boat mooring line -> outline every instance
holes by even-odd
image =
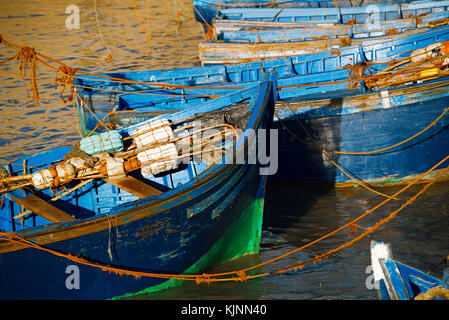
[[[45,251],[81,264],[99,268],[107,272],[113,272],[122,275],[130,275],[137,278],[144,277],[196,281],[197,284],[204,283],[231,281],[244,281],[250,279],[283,273],[287,271],[300,269],[306,264],[311,262],[315,263],[334,254],[351,245],[375,231],[381,226],[394,218],[399,212],[412,203],[422,194],[435,183],[445,174],[449,171],[449,166],[438,174],[434,179],[429,182],[418,192],[412,197],[402,204],[400,208],[390,213],[388,217],[382,219],[370,228],[355,238],[335,248],[304,262],[297,263],[287,267],[269,272],[252,275],[247,275],[248,271],[264,266],[298,252],[329,237],[349,227],[352,232],[356,230],[356,222],[360,220],[388,202],[409,188],[429,174],[449,159],[449,154],[427,171],[411,181],[410,183],[382,202],[350,222],[323,236],[302,246],[277,257],[253,266],[244,269],[212,274],[205,274],[207,273],[193,275],[153,273],[126,269],[89,261],[84,258],[50,249],[18,236],[15,232],[0,232],[0,240],[18,244],[23,246]],[[234,277],[222,277],[228,275],[237,275]]]

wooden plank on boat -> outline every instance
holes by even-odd
[[[46,202],[46,201],[35,195],[30,195],[22,198],[20,197],[13,197],[14,201],[18,204],[38,215],[54,223],[61,223],[74,221],[77,220],[67,213]]]
[[[131,176],[124,177],[116,178],[111,178],[107,180],[107,182],[121,189],[141,198],[152,196],[156,196],[162,194],[163,192],[152,186],[146,183]]]

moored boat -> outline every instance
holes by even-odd
[[[409,29],[401,33],[388,34],[386,31],[382,36],[352,39],[348,37],[344,37],[329,39],[302,41],[298,41],[264,42],[265,41],[247,43],[231,42],[207,41],[199,44],[199,57],[202,65],[227,64],[239,64],[262,60],[285,58],[306,56],[304,60],[311,56],[324,52],[335,52],[340,53],[347,47],[355,47],[366,48],[389,45],[394,42],[401,41],[419,34],[429,34],[438,29],[433,27],[426,27],[413,29]],[[443,19],[441,28],[447,28],[448,19]],[[282,32],[281,39],[286,33]]]
[[[379,88],[365,93],[359,88],[348,89],[346,82],[339,88],[320,94],[320,86],[292,88],[282,86],[283,80],[278,80],[278,99],[276,106],[273,127],[278,130],[278,163],[276,175],[269,178],[275,181],[336,184],[338,186],[358,185],[361,181],[373,185],[382,186],[404,184],[425,171],[444,157],[447,149],[449,117],[446,113],[449,105],[449,78],[442,79],[394,87]],[[119,96],[115,114],[111,115],[110,120],[116,126],[126,125],[130,121],[139,121],[140,117],[151,117],[153,112],[164,109],[165,103],[149,97],[143,97],[139,95],[127,94]],[[194,100],[186,101],[178,98],[171,101],[170,108],[180,109],[200,103]],[[425,131],[414,137],[421,129]],[[431,179],[430,175],[422,180]]]
[[[449,299],[449,269],[444,270],[442,278],[438,278],[420,270],[404,264],[393,258],[391,244],[372,240],[370,244],[371,264],[374,276],[375,286],[378,292],[379,299],[384,300],[418,300]]]
[[[221,8],[253,8],[276,7],[282,8],[283,7],[325,7],[334,6],[332,0],[274,0],[240,0],[238,1],[230,0],[212,1],[206,0],[192,0],[194,10],[194,14],[197,21],[203,24],[205,29],[206,30],[216,16],[218,12]]]
[[[448,102],[447,57],[448,52],[445,43],[433,44],[425,49],[409,52],[410,57],[384,66],[377,63],[360,65],[360,70],[349,71],[344,69],[301,76],[280,78],[276,81],[277,103],[274,125],[279,131],[278,171],[271,179],[278,181],[327,183],[342,186],[356,185],[362,182],[383,186],[406,183],[415,176],[424,172],[443,157],[448,136],[446,109]],[[146,116],[141,112],[148,112],[147,116],[167,108],[181,109],[212,96],[202,91],[202,98],[185,95],[169,95],[162,99],[131,92],[119,95],[114,110],[119,112],[113,121],[123,121],[122,115],[129,120],[134,116]],[[234,88],[230,85],[219,88],[215,86],[190,88],[198,94],[202,90],[225,90]],[[352,71],[361,75],[368,70],[367,75],[352,82],[350,75]],[[429,52],[429,60],[424,59],[419,66],[416,55]],[[77,102],[78,107],[88,101],[94,101],[93,95],[88,95],[83,103]],[[415,137],[416,132],[422,129],[425,131]],[[437,66],[437,59],[442,64],[440,70]],[[94,104],[87,109],[96,109]],[[438,118],[436,125],[430,125]],[[395,65],[401,67],[393,70]],[[243,86],[248,83],[239,83]]]
[[[376,22],[375,19],[379,22],[402,18],[410,16],[416,16],[420,14],[436,12],[447,11],[449,6],[449,1],[417,1],[419,2],[405,3],[367,5],[358,7],[310,8],[240,8],[220,9],[217,15],[217,19],[256,21],[302,22],[329,23],[364,23]]]
[[[212,1],[206,0],[192,0],[196,20],[204,25],[205,31],[213,23],[213,19],[219,15],[221,9],[264,8],[277,8],[281,9],[286,8],[335,8],[335,6],[340,7],[357,7],[361,5],[397,3],[404,3],[413,2],[413,0],[403,0],[399,1],[391,0],[363,0],[355,2],[348,0],[274,0],[237,0],[239,1],[229,0]]]
[[[83,138],[77,148],[62,146],[32,155],[25,156],[2,168],[1,190],[4,195],[0,212],[0,263],[2,270],[0,295],[2,299],[94,299],[117,298],[145,292],[152,292],[179,285],[182,281],[175,275],[200,273],[213,265],[248,254],[258,253],[263,212],[263,197],[266,177],[260,174],[260,165],[233,162],[234,158],[246,150],[249,138],[237,130],[267,129],[272,121],[273,99],[271,82],[263,82],[239,91],[240,100],[232,102],[224,96],[195,107],[121,129],[109,131]],[[190,141],[198,125],[225,129],[214,140],[200,141],[200,153],[196,153],[193,145],[187,144],[187,153],[179,153],[179,143]],[[224,162],[215,157],[226,151]]]
[[[284,100],[277,105],[275,112],[279,121],[274,122],[274,128],[279,128],[279,166],[275,178],[282,181],[316,183],[327,183],[343,186],[357,185],[361,182],[374,186],[384,186],[405,184],[426,171],[447,155],[449,136],[449,117],[448,113],[449,99],[449,78],[437,80],[394,88],[386,88],[364,93],[347,90],[339,90],[329,94],[316,94],[298,99],[293,98]],[[431,175],[424,177],[422,181],[432,180],[434,174],[444,169],[443,164]],[[445,175],[441,180],[447,180],[449,176]]]
[[[406,31],[443,25],[447,22],[449,15],[449,11],[426,14],[415,17],[386,21],[381,24],[343,24],[327,23],[323,24],[317,23],[275,22],[241,21],[231,20],[216,20],[213,27],[214,33],[213,41],[217,42],[232,43],[277,43],[332,39],[340,39],[344,38],[348,41],[354,39],[363,39],[402,33]]]

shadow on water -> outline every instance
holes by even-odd
[[[333,184],[337,179],[338,170],[322,151],[312,145],[318,144],[329,149],[340,150],[341,130],[341,116],[327,117],[321,117],[313,116],[313,110],[301,113],[301,119],[294,115],[281,121],[274,122],[273,127],[279,131],[278,173],[272,177],[269,177],[266,190],[263,229],[278,235],[283,234],[293,226],[301,223],[302,218],[316,203],[320,199],[333,192]],[[342,97],[329,98],[328,107],[337,111],[342,108]],[[332,159],[338,162],[338,156],[332,155]]]

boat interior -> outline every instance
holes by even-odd
[[[22,157],[0,167],[2,188],[0,212],[0,230],[14,232],[51,223],[68,223],[82,219],[90,219],[106,214],[119,205],[150,197],[158,199],[174,192],[180,187],[190,182],[218,161],[227,151],[232,150],[239,135],[239,129],[244,130],[251,116],[256,97],[249,95],[242,100],[230,105],[220,101],[209,103],[206,109],[196,108],[200,111],[184,110],[182,116],[176,118],[176,113],[169,115],[156,117],[148,121],[117,130],[123,138],[124,152],[107,152],[90,155],[81,150],[78,143],[73,146],[66,145]],[[135,155],[140,149],[136,147],[134,131],[152,120],[168,120],[170,129],[173,133],[173,141],[177,151],[178,160],[175,168],[170,167],[164,172],[143,175],[143,163],[140,169],[129,171],[115,178],[110,172],[105,176],[86,175],[84,179],[76,178],[66,183],[55,184],[55,180],[51,183],[51,187],[39,189],[29,181],[29,176],[47,169],[54,165],[70,163],[74,159],[82,158],[85,170],[96,170],[98,164],[105,166],[103,160],[111,157],[115,159],[122,157],[126,163],[128,155]],[[152,162],[169,161],[162,156],[161,160]],[[22,179],[14,179],[28,176],[28,180]]]

